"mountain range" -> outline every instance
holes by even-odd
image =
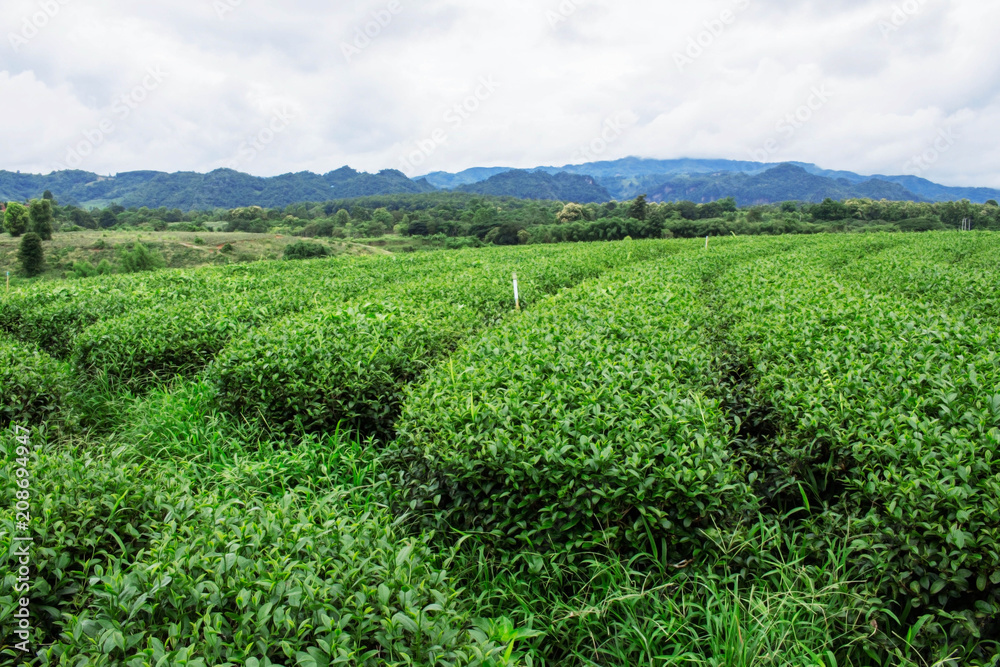
[[[1000,189],[943,186],[916,176],[865,176],[851,172],[826,170],[810,163],[772,163],[693,159],[657,160],[630,157],[620,160],[528,169],[498,167],[470,169],[455,173],[435,172],[414,180],[397,170],[383,170],[374,175],[346,167],[323,174],[305,172],[262,178],[224,168],[210,173],[139,171],[107,176],[77,170],[38,175],[0,171],[0,201],[35,199],[49,189],[60,203],[91,207],[105,206],[113,202],[127,207],[176,208],[183,210],[226,208],[254,205],[275,208],[308,201],[318,202],[374,195],[415,194],[449,190],[476,194],[585,203],[628,200],[645,193],[652,201],[688,200],[700,203],[732,196],[742,206],[791,200],[817,202],[826,199],[864,198],[919,201],[941,201],[967,199],[976,203],[1000,199]]]
[[[733,195],[742,206],[788,200],[816,201],[817,192],[826,191],[831,198],[860,197],[875,197],[881,193],[888,199],[936,202],[965,199],[978,203],[1000,198],[1000,189],[944,186],[913,175],[863,175],[847,171],[826,170],[814,164],[801,162],[769,163],[715,159],[681,159],[661,160],[630,157],[623,159],[557,167],[546,166],[523,170],[528,172],[565,173],[591,176],[618,201],[632,199],[641,194],[660,197],[666,200],[685,199],[700,202]],[[513,170],[502,167],[486,168],[479,167],[455,173],[433,171],[422,178],[435,187],[449,189],[483,181]],[[780,170],[771,176],[789,179],[788,188],[775,190],[771,177],[762,181],[746,180],[738,176],[759,176],[776,169]],[[828,182],[804,178],[800,172],[787,169],[789,165]],[[670,195],[681,190],[690,190],[686,195]],[[892,188],[884,184],[895,184],[901,188]]]
[[[126,207],[175,208],[187,211],[255,205],[272,208],[310,201],[317,202],[374,195],[430,192],[438,189],[423,180],[413,181],[397,170],[384,170],[375,175],[344,167],[322,175],[306,172],[263,178],[227,169],[221,169],[205,174],[191,172],[167,173],[151,171],[125,172],[112,177],[81,171],[62,171],[43,176],[0,171],[0,200],[24,200],[38,197],[46,190],[50,190],[59,202],[87,207],[104,206],[114,202]]]

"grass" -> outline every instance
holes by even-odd
[[[154,232],[83,231],[54,233],[52,241],[45,242],[46,270],[39,280],[61,280],[76,262],[86,261],[96,266],[104,259],[117,265],[119,249],[129,248],[138,240],[164,257],[167,268],[177,269],[281,259],[286,246],[302,239],[284,235],[214,232]],[[12,286],[22,282],[17,255],[20,238],[14,238],[7,234],[0,234],[0,277],[10,270]],[[360,244],[326,239],[316,240],[330,247],[333,254],[373,254],[381,251]],[[233,252],[222,251],[226,244],[232,244]]]
[[[877,654],[865,600],[851,593],[850,544],[843,542],[818,550],[773,520],[761,518],[724,538],[717,534],[708,548],[683,563],[656,563],[655,554],[637,554],[630,560],[594,553],[573,570],[551,571],[542,563],[534,574],[497,567],[470,538],[455,561],[467,590],[480,591],[479,614],[509,616],[516,624],[545,631],[531,645],[535,665],[634,666],[747,667],[765,665],[794,665],[804,667],[880,666],[865,649]]]

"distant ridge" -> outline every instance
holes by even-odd
[[[318,201],[376,195],[430,192],[437,189],[425,181],[413,181],[397,170],[384,170],[376,174],[358,172],[348,166],[322,175],[306,172],[262,178],[227,169],[219,169],[206,174],[190,172],[169,173],[150,171],[125,172],[110,178],[83,171],[65,171],[43,176],[0,171],[0,200],[22,200],[39,197],[46,190],[50,190],[60,202],[87,206],[103,206],[113,201],[127,207],[178,208],[183,210],[225,208],[253,205],[268,207],[282,207],[306,201]]]
[[[741,161],[688,159],[658,160],[632,157],[619,160],[521,170],[502,167],[479,167],[456,173],[435,172],[414,180],[397,170],[388,169],[372,174],[345,167],[323,174],[304,172],[263,178],[223,168],[209,173],[136,171],[107,176],[78,170],[57,172],[45,176],[0,171],[0,201],[25,201],[50,190],[60,203],[99,208],[114,202],[126,207],[175,208],[185,211],[257,205],[276,209],[303,202],[320,202],[357,197],[430,193],[441,189],[478,194],[587,203],[630,200],[643,193],[659,201],[691,200],[699,204],[732,196],[742,206],[793,200],[813,203],[827,199],[867,198],[933,202],[966,199],[976,203],[1000,199],[1000,189],[944,186],[916,176],[863,176],[852,172],[824,170],[812,164],[795,162],[777,164]]]
[[[715,159],[691,159],[687,158],[664,160],[630,157],[617,160],[573,165],[536,167],[525,171],[555,173],[563,172],[591,176],[617,200],[631,199],[640,194],[647,194],[681,178],[714,178],[722,188],[733,183],[726,178],[733,174],[758,175],[787,163],[799,167],[810,174],[831,180],[842,189],[846,187],[842,181],[852,184],[871,182],[892,183],[902,187],[903,191],[888,189],[877,183],[860,188],[854,196],[864,196],[861,192],[911,193],[906,197],[915,201],[944,201],[966,199],[976,203],[1000,199],[1000,190],[988,188],[943,186],[919,177],[906,175],[898,176],[884,175],[864,176],[853,172],[825,170],[813,164],[797,162],[783,163],[769,163]],[[470,169],[456,173],[434,172],[424,177],[430,184],[440,188],[452,189],[460,185],[475,183],[510,170],[500,167]],[[745,193],[745,201],[772,201],[765,193],[753,194]],[[792,192],[801,201],[812,201],[808,192]],[[839,189],[831,184],[831,192]],[[737,196],[732,192],[723,196]]]
[[[552,175],[545,172],[533,172],[518,170],[511,170],[493,176],[481,182],[458,186],[457,191],[498,196],[512,196],[524,199],[570,201],[581,203],[605,202],[612,199],[611,194],[590,176],[570,174],[563,172]]]

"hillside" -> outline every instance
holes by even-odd
[[[712,201],[732,196],[740,206],[746,206],[794,200],[816,203],[828,198],[838,200],[856,198],[886,199],[896,201],[927,201],[897,184],[875,179],[854,184],[844,179],[836,180],[810,174],[804,168],[789,164],[779,166],[759,174],[734,173],[676,178],[647,193],[652,200],[671,202],[687,200],[699,203]]]
[[[534,172],[514,170],[499,174],[479,183],[459,186],[457,191],[497,196],[511,196],[525,199],[567,201],[582,203],[606,202],[612,199],[611,194],[591,177],[566,173],[549,174],[545,172]]]
[[[83,171],[56,172],[47,176],[0,172],[0,200],[24,200],[38,197],[46,190],[51,190],[59,202],[76,204],[84,207],[105,205],[113,201],[126,207],[175,208],[187,211],[255,205],[267,207],[281,207],[304,201],[326,201],[332,199],[379,195],[430,192],[436,189],[426,182],[413,181],[397,170],[384,170],[375,175],[344,167],[324,175],[305,172],[266,178],[223,169],[204,174],[189,172],[168,173],[151,171],[126,172],[110,178]]]
[[[536,167],[525,171],[555,174],[560,172],[591,176],[617,200],[621,201],[659,189],[669,183],[686,178],[692,179],[714,177],[721,188],[733,184],[725,178],[739,174],[759,175],[781,164],[717,159],[681,159],[663,160],[629,157],[620,160],[595,162],[573,165]],[[915,201],[948,201],[964,199],[977,203],[1000,199],[1000,190],[989,188],[944,186],[919,177],[906,175],[880,175],[866,176],[852,172],[826,170],[812,163],[790,162],[808,173],[834,181],[827,185],[830,192],[845,187],[841,180],[856,184],[874,180],[898,185],[913,195]],[[435,172],[424,176],[428,183],[440,188],[448,189],[481,181],[509,170],[499,167],[485,168],[474,168],[455,173]],[[767,192],[744,194],[747,200],[770,200]],[[861,190],[876,192],[901,192],[876,184]],[[789,191],[797,199],[809,201],[809,190],[799,192],[793,189]],[[736,192],[727,192],[721,196],[736,196]]]

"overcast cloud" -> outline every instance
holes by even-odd
[[[945,184],[1000,187],[1000,38],[1000,3],[977,0],[843,0],[839,2],[738,0],[700,2],[613,0],[405,0],[335,3],[306,0],[183,0],[151,2],[96,0],[5,0],[0,8],[6,38],[0,48],[0,168],[43,173],[67,166],[106,174],[140,169],[207,171],[229,165],[260,176],[299,171],[325,172],[347,164],[366,171],[397,167],[409,175],[479,166],[533,167],[629,156],[794,160],[865,173],[914,173]]]

